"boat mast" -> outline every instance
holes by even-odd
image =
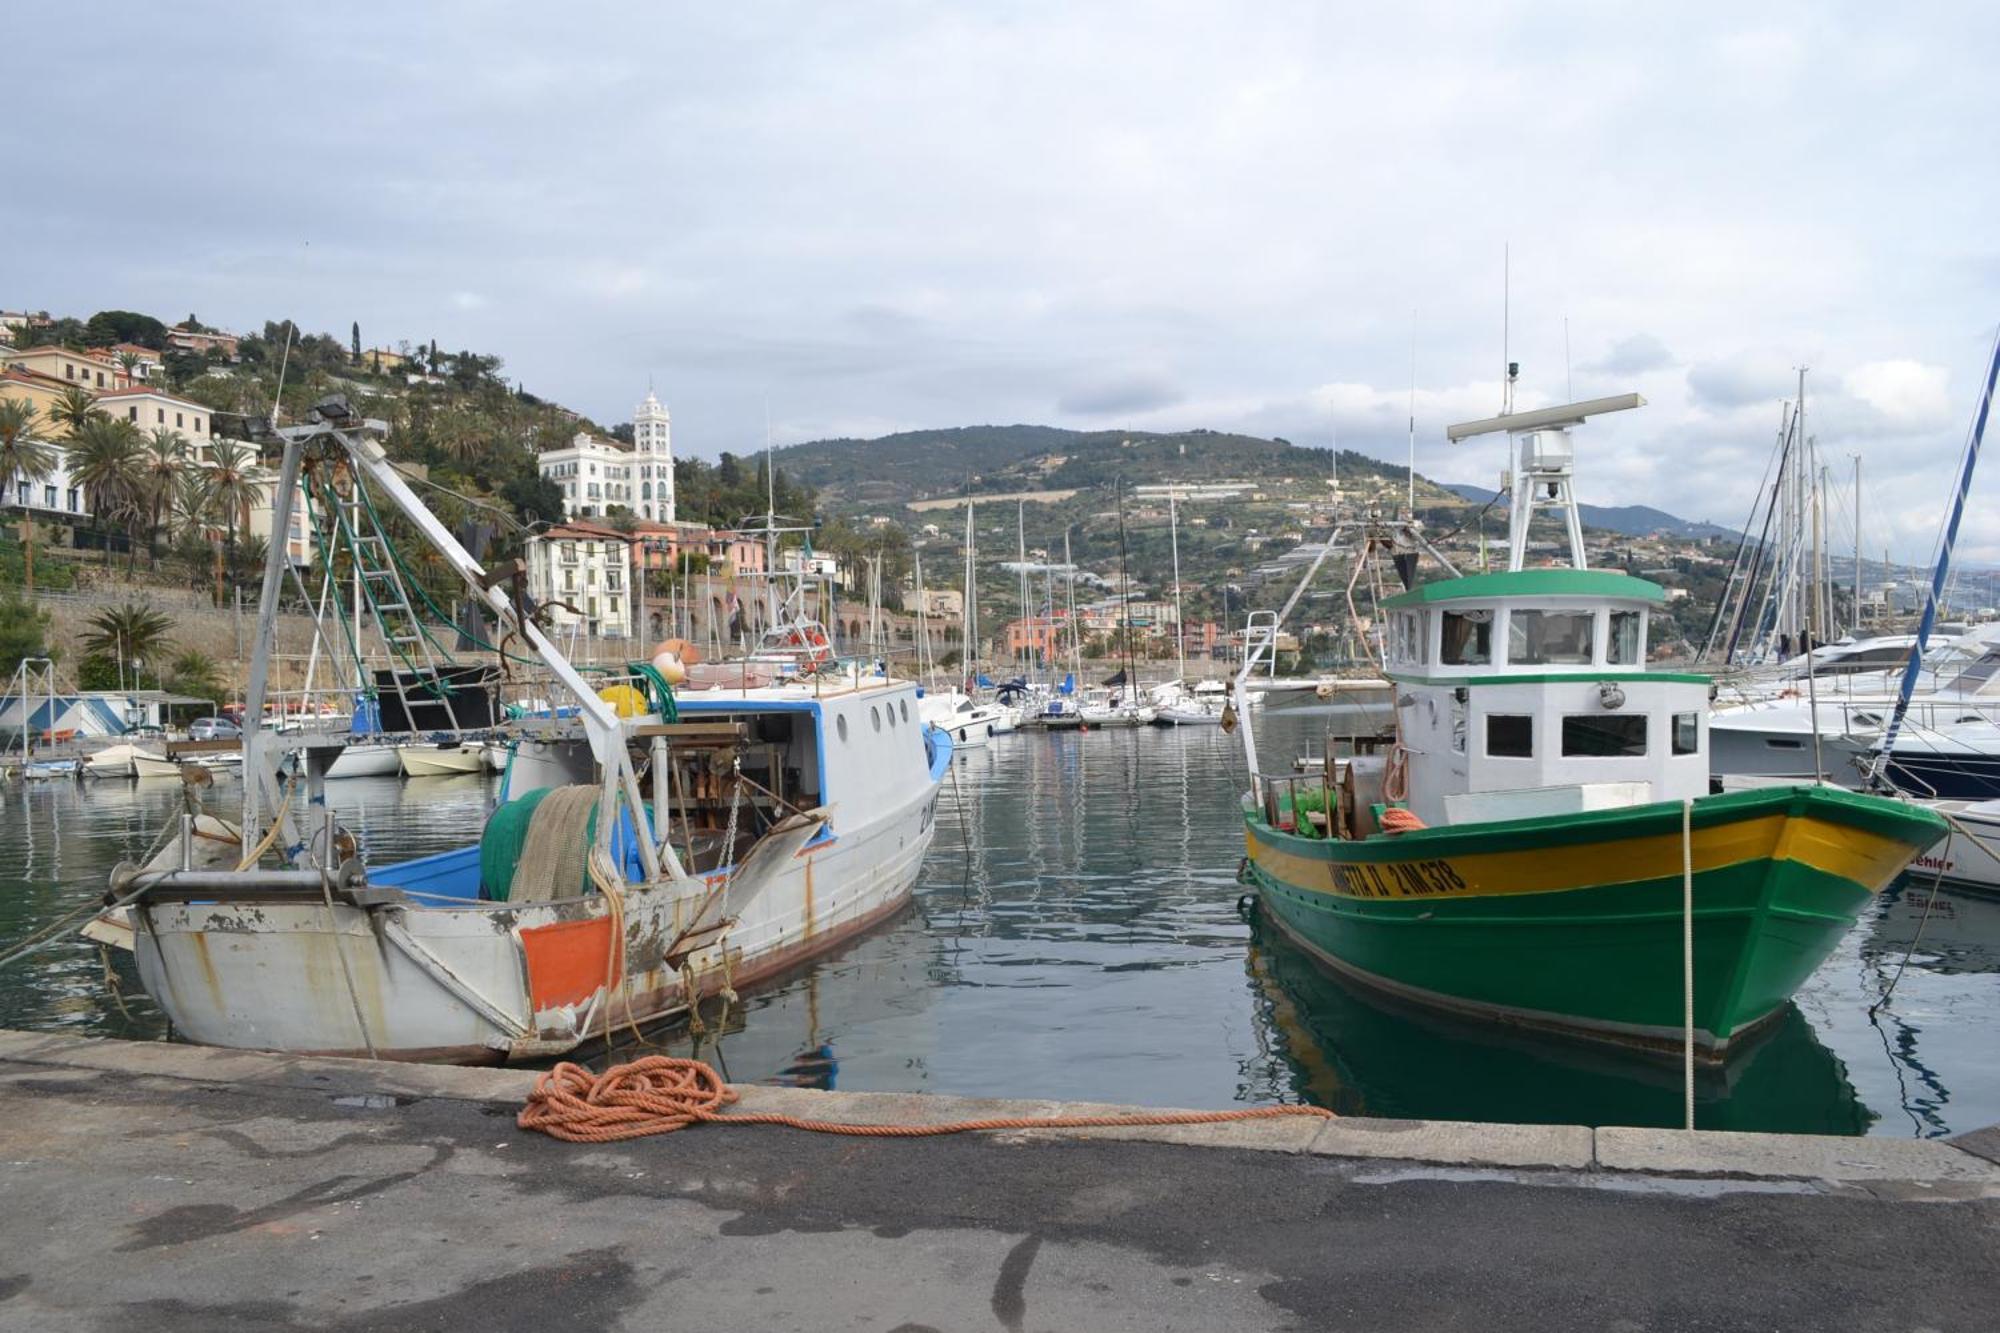
[[[976,677],[977,614],[976,593],[976,560],[975,553],[976,531],[973,501],[968,496],[966,523],[964,597],[961,620],[962,656],[962,674],[969,680]]]
[[[1120,612],[1121,668],[1125,671],[1128,691],[1137,691],[1136,667],[1131,641],[1130,594],[1127,566],[1127,547],[1121,475],[1116,482],[1120,567]],[[1074,576],[1072,571],[1072,588]]]
[[[1171,489],[1169,493],[1170,517],[1170,537],[1172,549],[1172,569],[1174,581],[1174,600],[1178,675],[1184,685],[1186,677],[1185,640],[1180,568],[1178,558],[1176,495]]]
[[[1852,632],[1856,638],[1860,638],[1862,573],[1861,540],[1861,455],[1857,452],[1851,456],[1853,471],[1853,588],[1851,614]]]
[[[1024,629],[1031,631],[1025,638],[1022,651],[1025,659],[1032,651],[1032,614],[1029,601],[1029,579],[1025,548],[1024,501],[1017,501],[1017,529],[1020,613],[1025,622]]]
[[[1940,596],[1950,572],[1951,558],[1988,420],[1997,377],[2000,377],[2000,332],[1996,334],[1987,374],[1964,455],[1961,475],[1938,550],[1938,558],[1915,640],[1906,663],[1898,697],[1890,722],[1877,744],[1875,759],[1869,775],[1869,786],[1881,786],[1920,673],[1927,640],[1935,624]]]

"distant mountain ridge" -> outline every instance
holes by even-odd
[[[1332,478],[1337,463],[1329,450],[1294,446],[1285,440],[1198,429],[1181,432],[1083,431],[1032,425],[988,425],[895,433],[870,440],[838,438],[786,446],[777,451],[777,467],[842,504],[892,504],[977,491],[1088,490],[1123,480],[1128,486],[1152,483]],[[1336,468],[1342,478],[1402,476],[1402,470],[1353,451],[1340,451]]]
[[[1661,532],[1685,538],[1724,537],[1740,537],[1739,531],[1703,521],[1690,521],[1646,505],[1603,506],[1581,503],[1577,506],[1584,525],[1630,536],[1644,536]],[[1471,484],[1442,483],[1443,489],[1470,501],[1482,504],[1494,498],[1498,492]]]

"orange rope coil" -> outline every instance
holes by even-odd
[[[773,1125],[820,1133],[875,1137],[923,1137],[976,1131],[1204,1124],[1295,1116],[1331,1119],[1333,1112],[1313,1106],[1270,1106],[1217,1111],[1165,1111],[1120,1115],[986,1118],[917,1125],[878,1125],[825,1121],[772,1113],[724,1114],[740,1097],[711,1066],[698,1060],[650,1056],[597,1073],[566,1061],[540,1074],[516,1121],[521,1129],[539,1131],[568,1142],[603,1143],[673,1132],[698,1122],[732,1125]]]
[[[1412,811],[1398,807],[1389,807],[1383,811],[1380,821],[1383,832],[1394,834],[1422,830],[1428,827],[1422,819]]]

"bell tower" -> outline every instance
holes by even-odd
[[[648,395],[634,410],[633,420],[636,461],[639,468],[639,513],[645,519],[667,523],[675,522],[675,496],[670,413],[649,387]]]

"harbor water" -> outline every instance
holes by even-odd
[[[1677,1063],[1492,1028],[1392,1003],[1334,980],[1239,909],[1241,745],[1216,729],[1013,735],[959,756],[939,803],[938,833],[911,909],[877,932],[725,1009],[711,1000],[700,1035],[681,1028],[647,1034],[648,1049],[701,1054],[741,1082],[1188,1106],[1307,1100],[1349,1115],[1632,1125],[1678,1125],[1682,1094]],[[1992,1026],[2000,1016],[2000,902],[1931,887],[1921,878],[1900,882],[1873,904],[1766,1037],[1698,1082],[1698,1121],[1706,1128],[1935,1137],[2000,1121],[2000,1068],[1990,1059]],[[37,783],[0,788],[0,950],[99,895],[115,862],[138,856],[180,804],[178,782]],[[129,963],[70,938],[0,971],[0,1026],[139,1038],[164,1036],[165,1020],[138,990]],[[474,776],[334,783],[335,807],[377,863],[460,845],[483,817],[495,783]],[[1327,717],[1307,708],[1267,712],[1258,733],[1266,755],[1322,750]],[[232,818],[238,783],[222,779],[208,798]],[[629,1038],[603,1062],[640,1050]],[[1894,978],[1893,1000],[1870,1013]]]

